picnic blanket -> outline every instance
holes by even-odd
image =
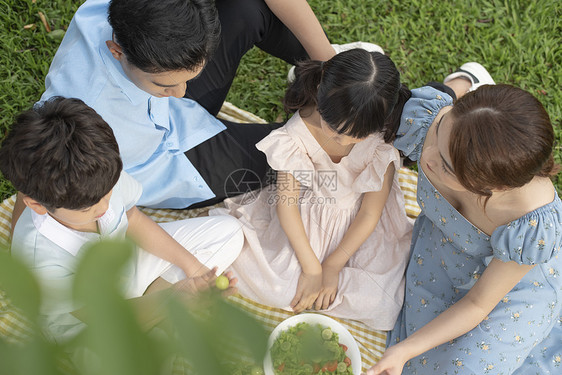
[[[332,317],[350,331],[357,342],[361,353],[364,371],[374,365],[381,357],[385,349],[386,337],[386,332],[372,329],[360,322],[351,320]],[[7,299],[4,293],[0,292],[0,336],[11,342],[17,342],[29,336],[29,329],[25,321]],[[249,313],[262,323],[267,330],[271,331],[282,321],[294,315],[292,312],[264,305],[239,295],[229,297],[231,302]],[[419,214],[420,210],[416,200],[417,176],[416,172],[402,167],[398,172],[399,183],[405,198],[405,208],[409,217],[414,218]],[[195,217],[209,209],[205,208],[190,210],[153,209],[140,207],[142,211],[157,222],[166,222]],[[10,236],[11,216],[15,200],[15,195],[0,203],[0,243],[8,245]],[[229,103],[225,103],[218,117],[238,122],[266,123],[262,119]],[[176,368],[174,373],[179,373]]]

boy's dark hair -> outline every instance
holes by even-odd
[[[78,99],[54,97],[19,115],[0,148],[0,169],[6,178],[11,181],[17,190],[37,201],[51,211],[60,208],[75,210],[87,208],[99,202],[114,186],[119,178],[122,167],[118,146],[112,130],[106,122],[92,109]]]
[[[108,19],[114,33],[115,41],[121,46],[128,61],[137,68],[148,73],[159,73],[168,71],[187,70],[193,70],[203,65],[210,57],[216,48],[220,38],[220,24],[214,0],[112,0],[109,6]]]
[[[411,96],[410,90],[400,82],[400,75],[391,59],[378,52],[369,52],[363,49],[352,49],[336,55],[326,62],[310,61],[299,63],[295,69],[296,79],[289,87],[284,98],[285,111],[292,112],[310,106],[315,106],[326,123],[339,133],[358,138],[364,138],[371,134],[379,132],[383,134],[385,142],[391,142],[395,137],[399,124],[403,105]]]

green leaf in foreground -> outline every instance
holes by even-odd
[[[75,298],[84,305],[83,312],[88,326],[81,334],[79,342],[93,352],[100,367],[92,366],[89,373],[129,375],[151,374],[157,374],[162,367],[162,359],[155,355],[158,351],[154,347],[154,341],[141,328],[132,307],[123,297],[119,288],[120,275],[127,261],[133,255],[134,245],[130,242],[109,242],[96,243],[88,249],[77,269],[74,287]]]

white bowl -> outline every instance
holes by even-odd
[[[318,324],[331,328],[332,331],[338,334],[340,344],[345,344],[348,348],[346,354],[350,359],[353,372],[354,375],[361,375],[362,365],[361,355],[357,343],[349,331],[339,323],[333,319],[320,314],[310,313],[306,313],[293,316],[280,323],[273,331],[269,337],[268,342],[268,348],[266,356],[264,360],[264,367],[265,375],[275,375],[271,357],[270,350],[280,333],[299,323]]]

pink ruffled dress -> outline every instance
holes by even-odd
[[[291,173],[302,185],[299,204],[302,220],[312,248],[321,262],[336,249],[359,210],[364,193],[382,189],[384,173],[391,162],[398,171],[400,161],[398,151],[391,145],[385,143],[380,135],[372,135],[354,146],[348,155],[335,164],[312,135],[297,112],[285,126],[274,131],[255,146],[267,155],[268,162],[274,170]],[[374,231],[351,258],[340,273],[337,297],[332,305],[322,312],[332,316],[358,320],[375,329],[388,330],[392,328],[403,303],[404,291],[404,274],[409,253],[412,225],[405,212],[403,195],[399,187],[396,173],[391,191],[379,222]],[[225,208],[211,210],[210,215],[229,214],[239,219],[243,225],[246,242],[240,255],[231,267],[239,281],[238,286],[241,294],[263,304],[287,309],[295,294],[301,267],[276,214],[276,204],[279,199],[276,188],[271,185],[258,192],[252,192],[225,201]],[[282,190],[284,182],[277,180],[277,188]]]

